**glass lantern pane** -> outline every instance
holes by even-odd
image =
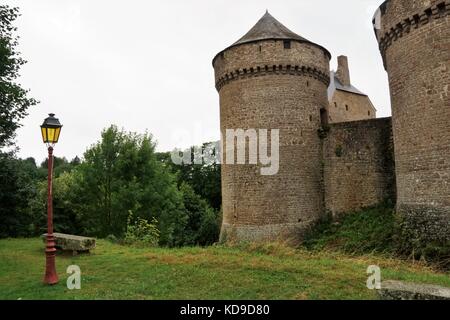
[[[50,143],[54,143],[55,141],[55,133],[56,129],[54,128],[49,128],[47,129],[48,135],[48,142]]]
[[[47,133],[47,129],[45,128],[41,128],[41,131],[44,144],[45,142],[46,144],[48,140]]]
[[[56,128],[55,131],[55,139],[54,141],[55,143],[58,142],[61,129],[60,127],[58,128]]]

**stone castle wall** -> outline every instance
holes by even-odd
[[[386,200],[395,201],[395,170],[391,118],[382,118],[359,121],[349,122],[329,125],[329,130],[323,142],[324,184],[326,210],[335,216],[339,214],[378,204]]]
[[[330,103],[328,109],[329,123],[335,123],[349,121],[356,121],[366,119],[371,119],[376,117],[376,111],[371,102],[368,96],[360,95],[339,90],[336,90]]]
[[[244,44],[227,49],[214,60],[216,83],[220,98],[220,108],[221,130],[224,138],[226,129],[280,129],[280,157],[278,174],[270,176],[262,176],[258,165],[238,165],[222,164],[222,181],[223,219],[221,239],[256,240],[295,239],[324,213],[321,162],[321,143],[317,132],[320,126],[320,110],[328,105],[327,88],[329,81],[329,56],[324,50],[317,46],[307,43],[292,41],[290,49],[284,48],[283,41],[265,40],[254,43]],[[226,146],[223,153],[226,160]]]
[[[388,0],[380,8],[374,19],[375,28],[385,66],[388,73],[391,97],[397,183],[397,208],[404,218],[404,225],[415,238],[425,238],[429,241],[439,240],[450,241],[450,97],[449,93],[450,75],[450,0]]]

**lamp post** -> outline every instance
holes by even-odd
[[[46,268],[45,272],[44,283],[52,285],[58,283],[58,277],[55,266],[55,255],[56,257],[55,239],[53,233],[53,211],[52,188],[53,162],[53,147],[58,141],[62,126],[57,118],[55,118],[53,113],[50,113],[41,126],[41,130],[43,141],[48,146],[48,188],[47,211],[47,226],[46,247],[45,251],[46,257]]]

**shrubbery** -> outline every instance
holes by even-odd
[[[124,239],[124,244],[129,244],[145,246],[149,246],[153,247],[158,245],[160,236],[160,233],[157,227],[157,221],[154,217],[150,223],[145,219],[138,217],[134,218],[131,210],[129,213],[127,223],[127,227]]]
[[[358,254],[375,252],[382,253],[391,253],[395,251],[395,241],[394,236],[396,231],[395,218],[395,214],[393,208],[388,205],[382,205],[376,207],[368,208],[359,212],[355,212],[342,215],[339,219],[335,220],[329,218],[316,225],[306,236],[304,244],[307,248],[314,249],[333,248],[341,250],[347,253],[354,253]]]
[[[316,250],[329,249],[338,250],[352,254],[380,253],[404,258],[424,261],[446,270],[450,269],[450,243],[429,238],[425,239],[421,238],[419,234],[410,230],[420,230],[420,225],[409,229],[405,227],[405,220],[398,215],[390,204],[382,205],[343,215],[338,219],[327,219],[319,223],[307,233],[303,244],[306,248]],[[415,219],[415,224],[420,224],[427,230],[424,234],[428,235],[432,234],[426,224],[425,218],[422,216]]]

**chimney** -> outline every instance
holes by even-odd
[[[345,86],[350,86],[350,76],[348,64],[348,58],[342,55],[338,57],[338,66],[337,70],[336,75],[341,84]]]

